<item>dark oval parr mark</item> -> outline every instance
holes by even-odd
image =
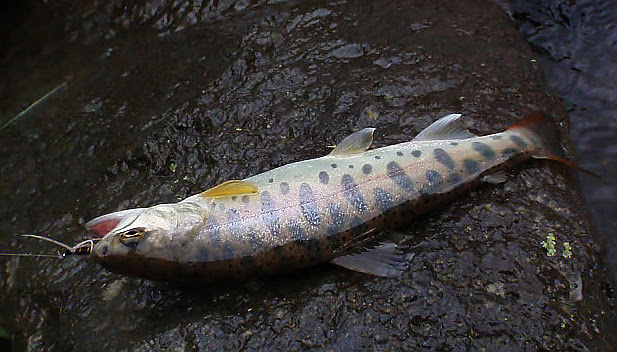
[[[351,175],[345,173],[342,177],[341,182],[343,193],[347,199],[359,212],[363,212],[367,210],[367,206],[363,196],[358,186],[353,179]]]
[[[303,215],[307,222],[314,226],[320,225],[321,219],[319,211],[317,207],[316,201],[311,188],[309,184],[305,183],[300,184],[299,197],[299,204]]]
[[[470,159],[465,159],[464,161],[463,159],[463,164],[465,171],[469,174],[473,174],[477,173],[480,169],[480,167],[479,163],[474,160]]]
[[[434,159],[449,169],[454,169],[455,165],[455,162],[445,150],[441,148],[437,148],[433,150]]]
[[[387,174],[390,179],[399,187],[409,192],[413,190],[413,182],[400,166],[397,162],[391,162],[387,164]]]
[[[477,141],[472,143],[472,148],[481,154],[485,159],[490,160],[494,159],[496,156],[495,151],[488,145],[482,142]]]
[[[516,144],[519,148],[523,149],[527,147],[527,143],[521,138],[520,137],[515,135],[511,135],[510,138],[510,140]]]

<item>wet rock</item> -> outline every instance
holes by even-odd
[[[103,2],[74,8],[64,1],[42,11],[50,25],[65,29],[64,37],[42,40],[33,33],[21,40],[46,49],[31,56],[28,48],[16,47],[0,73],[6,78],[0,116],[13,116],[72,72],[73,76],[65,92],[3,129],[0,213],[3,251],[38,253],[55,251],[48,244],[13,238],[19,233],[40,233],[74,244],[84,238],[83,222],[98,215],[120,209],[175,201],[231,178],[238,179],[294,161],[320,156],[352,131],[371,126],[377,127],[376,146],[406,141],[438,117],[451,112],[463,112],[466,125],[482,133],[496,132],[519,120],[521,115],[542,108],[563,122],[564,109],[546,92],[530,51],[507,16],[489,1],[467,0],[424,3],[411,1],[337,2],[222,1],[216,2]],[[399,279],[380,279],[326,265],[263,281],[257,292],[240,286],[179,287],[165,283],[120,277],[83,258],[52,259],[2,258],[0,326],[10,330],[15,350],[56,350],[352,350],[607,350],[616,343],[612,287],[568,171],[550,164],[532,163],[510,172],[506,184],[484,186],[403,228],[413,255],[409,270]]]

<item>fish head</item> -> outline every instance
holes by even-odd
[[[196,204],[182,202],[174,204],[163,204],[147,208],[132,209],[124,212],[116,225],[98,241],[92,250],[91,255],[93,259],[114,272],[138,276],[152,276],[145,272],[150,263],[165,262],[177,262],[182,258],[183,244],[186,245],[186,239],[196,235],[207,215],[205,210]],[[96,222],[98,218],[87,224],[97,226]],[[112,218],[113,213],[106,216]]]

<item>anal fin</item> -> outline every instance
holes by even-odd
[[[397,244],[390,242],[384,242],[372,248],[367,249],[363,252],[345,255],[336,258],[331,261],[332,263],[351,270],[381,277],[398,277],[408,268],[410,259],[412,258],[412,253],[405,253]]]

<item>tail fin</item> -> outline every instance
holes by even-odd
[[[538,146],[540,149],[534,157],[537,158],[552,159],[556,160],[560,159],[568,163],[561,147],[561,140],[556,122],[553,118],[546,114],[539,111],[538,113],[528,116],[517,124],[511,126],[506,130],[525,129],[533,133],[539,140],[541,146]]]
[[[550,116],[542,112],[539,112],[528,116],[518,123],[509,127],[506,130],[525,129],[533,133],[539,140],[539,149],[532,157],[536,159],[553,160],[569,167],[589,174],[596,177],[600,176],[590,171],[580,167],[566,158],[561,147],[561,140],[556,121]]]

